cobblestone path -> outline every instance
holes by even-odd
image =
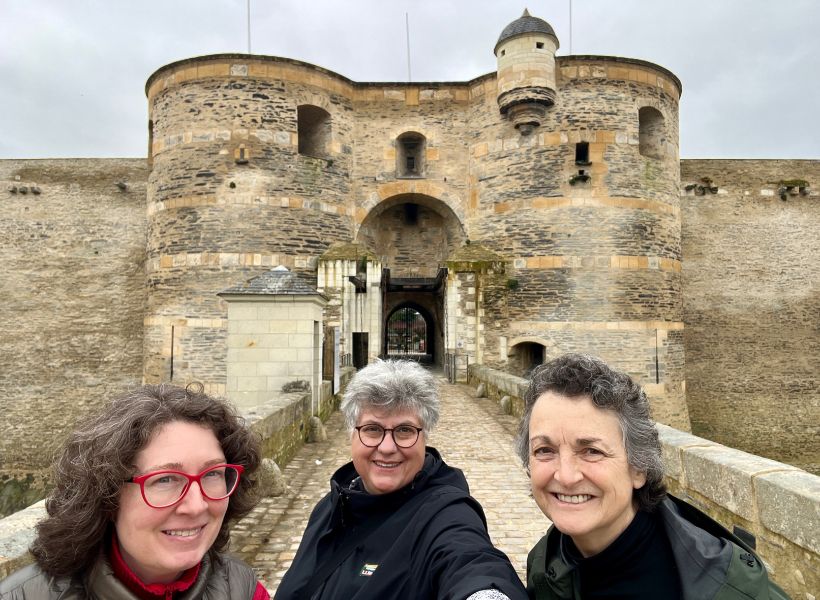
[[[481,503],[487,516],[489,531],[494,544],[507,554],[523,581],[528,552],[550,525],[529,495],[529,481],[514,453],[512,445],[517,419],[501,414],[497,402],[473,398],[472,387],[451,384],[439,376],[442,402],[440,423],[430,437],[429,444],[437,448],[447,463],[463,470],[469,483],[472,495]],[[263,499],[254,511],[233,528],[232,550],[256,569],[257,573],[272,595],[293,559],[312,508],[329,491],[329,479],[338,467],[350,460],[348,435],[338,411],[325,423],[329,441],[305,445],[283,470],[288,486],[284,496]]]

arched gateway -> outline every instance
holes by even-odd
[[[351,359],[354,364],[374,356],[406,357],[439,365],[444,365],[446,324],[447,262],[467,241],[461,221],[447,204],[429,195],[414,193],[400,193],[385,199],[370,210],[359,226],[355,243],[334,246],[320,259],[318,287],[331,299],[331,306],[338,306],[327,322],[340,328],[343,348],[351,348]]]
[[[369,212],[358,230],[357,241],[379,258],[382,267],[381,278],[383,336],[380,351],[381,356],[408,356],[443,365],[443,356],[445,324],[446,261],[467,240],[462,224],[451,208],[443,202],[429,195],[413,193],[401,193],[382,201]],[[420,335],[423,323],[424,334]]]

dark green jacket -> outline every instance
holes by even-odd
[[[764,566],[753,550],[710,517],[688,504],[669,495],[659,506],[658,510],[671,546],[682,587],[683,600],[788,600],[788,596],[775,584],[769,580]],[[553,526],[529,554],[527,564],[527,588],[530,598],[537,600],[581,600],[579,586],[574,568],[564,563],[559,550],[560,533]]]

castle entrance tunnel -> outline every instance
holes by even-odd
[[[374,207],[361,224],[355,240],[379,257],[383,267],[381,287],[383,294],[383,326],[382,355],[394,357],[401,355],[442,365],[444,353],[444,304],[446,281],[446,260],[466,242],[466,236],[462,224],[450,207],[438,199],[422,194],[407,193],[391,197]]]

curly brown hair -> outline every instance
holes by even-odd
[[[101,414],[79,426],[66,440],[54,466],[55,487],[46,501],[47,517],[37,525],[37,536],[30,550],[42,570],[55,577],[69,576],[89,569],[110,538],[122,486],[134,476],[136,455],[146,446],[161,426],[174,421],[192,422],[207,427],[213,431],[229,463],[242,465],[245,469],[237,489],[231,497],[221,528],[209,553],[213,560],[219,560],[218,555],[228,545],[230,523],[248,514],[256,502],[254,474],[261,461],[258,437],[247,428],[244,421],[227,401],[206,395],[199,383],[184,388],[168,384],[142,386],[113,400]]]

